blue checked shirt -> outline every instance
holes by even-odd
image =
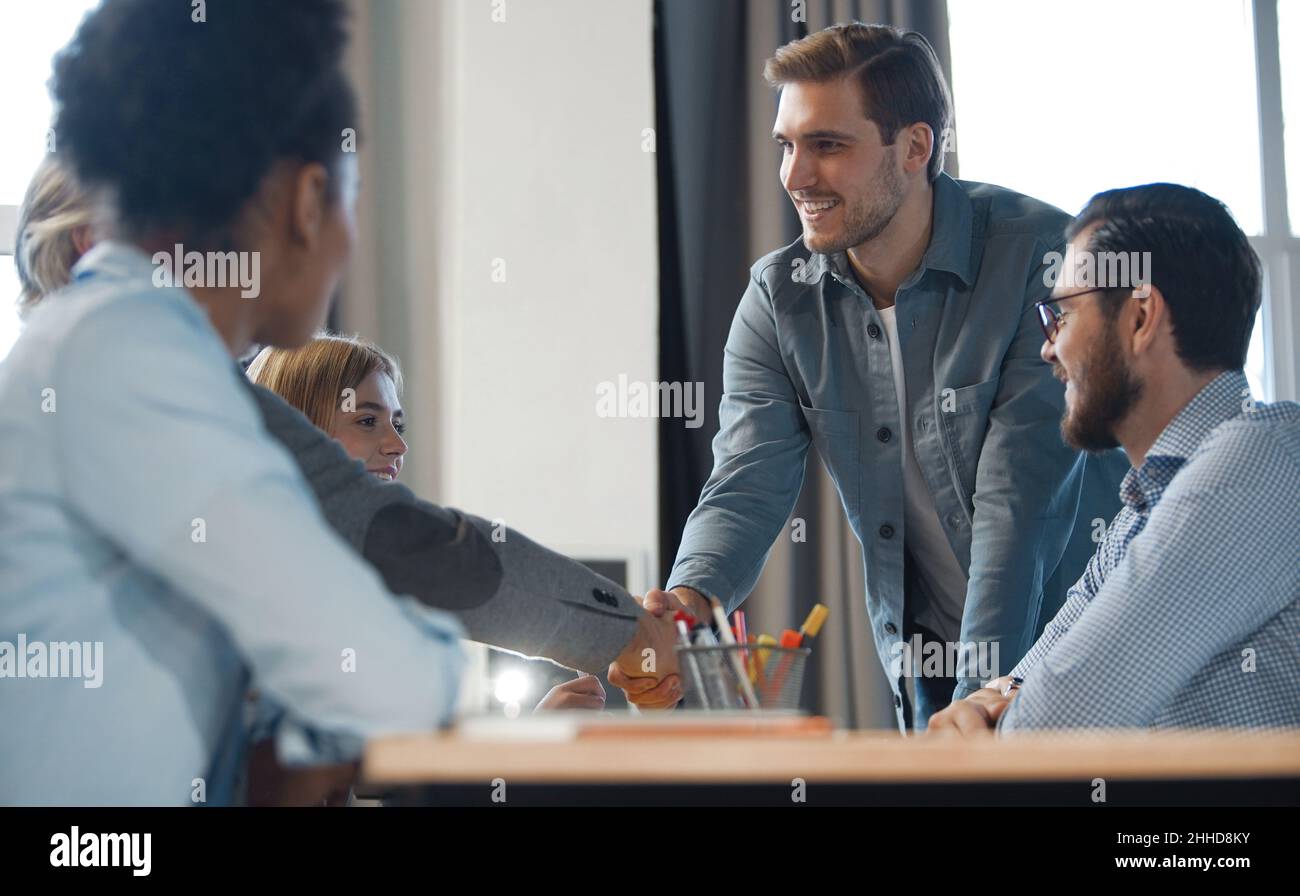
[[[1250,728],[1300,726],[1300,452],[1300,404],[1256,404],[1240,370],[1216,376],[1163,430],[1140,468],[1130,470],[1120,487],[1123,505],[1066,603],[1012,673],[1025,682],[998,724],[1003,731],[1054,728]]]

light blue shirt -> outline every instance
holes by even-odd
[[[1300,404],[1254,402],[1243,372],[1230,370],[1213,379],[1164,429],[1138,468],[1130,470],[1121,487],[1123,505],[1061,611],[1012,673],[1026,680],[998,723],[1002,732],[1049,728],[1255,728],[1300,726],[1300,443]]]
[[[0,371],[0,761],[0,804],[16,804],[220,804],[238,799],[247,692],[254,688],[283,714],[278,747],[287,761],[334,761],[356,757],[366,737],[435,727],[448,719],[459,686],[461,628],[453,618],[388,593],[379,577],[326,524],[297,466],[266,432],[248,391],[209,317],[183,288],[155,288],[150,258],[134,248],[105,242],[77,264],[74,283],[38,308]],[[93,678],[71,664],[72,641],[83,647],[86,661],[103,651]]]

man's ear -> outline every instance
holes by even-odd
[[[900,131],[899,136],[905,140],[904,167],[908,175],[925,171],[934,152],[938,149],[936,141],[937,137],[927,124],[918,122]]]
[[[1156,345],[1161,334],[1170,324],[1169,309],[1158,286],[1151,285],[1131,291],[1124,301],[1132,308],[1125,308],[1121,313],[1122,318],[1127,315],[1131,321],[1130,326],[1126,328],[1130,334],[1131,348],[1134,355],[1139,355],[1149,351]]]
[[[307,163],[298,168],[290,180],[291,205],[290,210],[290,234],[293,240],[310,249],[319,239],[328,215],[330,177],[325,167],[318,163]]]

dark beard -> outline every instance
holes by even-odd
[[[1129,413],[1142,394],[1142,383],[1135,379],[1119,351],[1113,320],[1108,324],[1100,347],[1083,367],[1081,374],[1074,377],[1077,398],[1074,409],[1067,412],[1061,423],[1061,434],[1066,443],[1079,450],[1096,453],[1117,447],[1119,443],[1115,433],[1116,427]]]

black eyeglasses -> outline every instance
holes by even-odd
[[[1063,320],[1070,312],[1063,312],[1054,306],[1063,301],[1092,293],[1107,291],[1108,288],[1094,288],[1043,300],[1036,303],[1036,307],[1043,332],[1048,342],[1054,345],[1054,340]]]

